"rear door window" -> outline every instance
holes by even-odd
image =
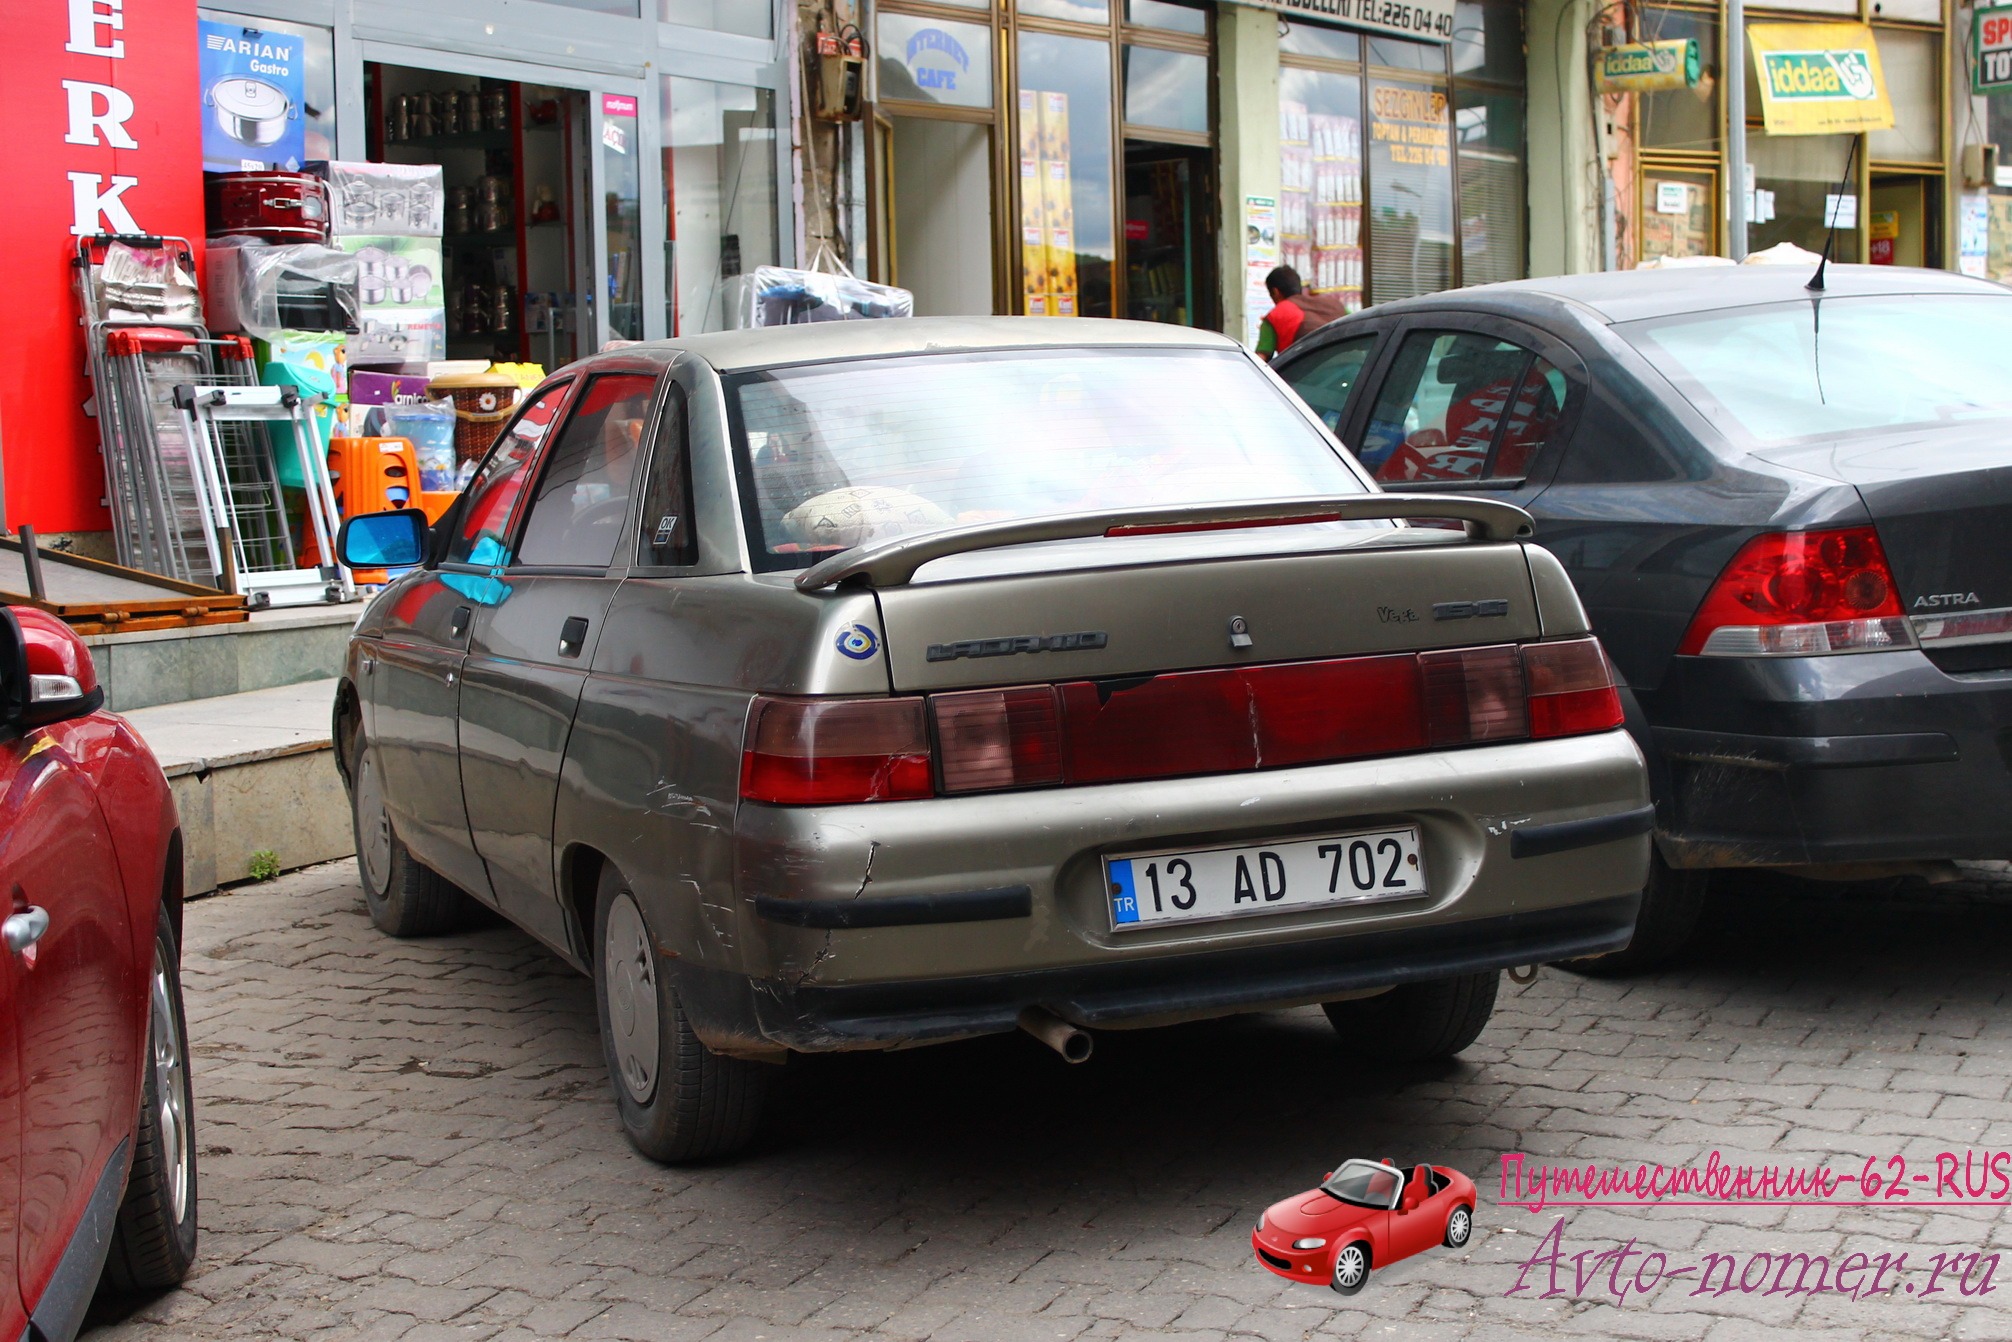
[[[1444,482],[1515,482],[1531,473],[1543,453],[1554,450],[1570,385],[1553,364],[1518,343],[1473,331],[1415,331],[1407,335],[1381,387],[1363,435],[1359,457],[1381,482],[1388,484]]]
[[[532,464],[566,396],[571,383],[561,383],[545,389],[524,411],[496,444],[468,484],[459,527],[446,556],[447,562],[492,566],[508,564],[507,537]]]
[[[1378,338],[1374,333],[1337,342],[1280,368],[1280,375],[1316,413],[1330,430],[1338,434],[1351,393],[1364,370]]]
[[[540,477],[518,547],[516,562],[521,565],[606,568],[611,564],[627,513],[656,378],[648,373],[613,373],[590,377],[562,429]]]

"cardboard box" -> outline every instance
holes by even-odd
[[[427,376],[358,368],[350,377],[350,399],[354,405],[382,405],[417,402],[425,399],[429,380]]]

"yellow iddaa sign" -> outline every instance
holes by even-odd
[[[1873,35],[1866,24],[1841,23],[1755,23],[1748,28],[1762,99],[1766,131],[1775,135],[1807,135],[1852,132],[1891,128],[1894,120]]]

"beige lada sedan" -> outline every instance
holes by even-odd
[[[633,1143],[661,1161],[718,1156],[750,1140],[773,1067],[794,1052],[897,1048],[1023,1029],[1076,1061],[1096,1032],[1322,1003],[1349,1049],[1390,1059],[1446,1056],[1471,1044],[1489,1017],[1502,968],[1596,955],[1629,943],[1648,858],[1649,792],[1603,653],[1557,560],[1529,542],[1529,516],[1499,501],[1383,493],[1264,366],[1220,335],[1114,321],[916,318],[729,333],[621,348],[566,367],[530,394],[439,526],[413,511],[352,518],[340,543],[351,566],[402,568],[358,622],[333,712],[370,915],[395,937],[446,930],[470,896],[502,913],[594,979],[615,1100]]]

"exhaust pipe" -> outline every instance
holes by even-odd
[[[1068,1063],[1081,1064],[1091,1057],[1094,1045],[1090,1035],[1041,1007],[1029,1006],[1018,1014],[1019,1027],[1054,1050]]]

